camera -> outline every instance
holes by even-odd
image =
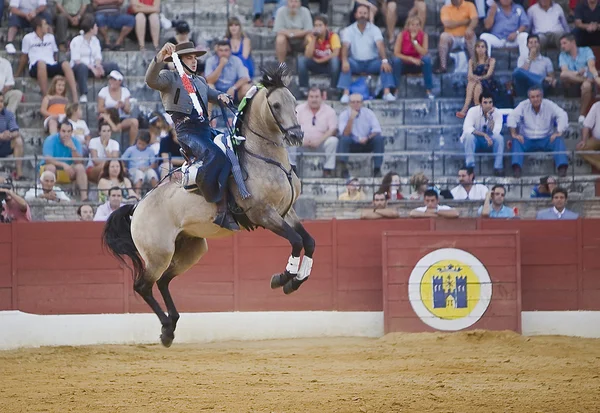
[[[1,183],[0,186],[1,189],[12,190],[12,184],[9,182],[5,182],[7,183]],[[6,200],[7,196],[8,195],[4,192],[0,192],[0,202],[2,202]]]

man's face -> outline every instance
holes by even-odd
[[[571,41],[565,38],[560,40],[560,46],[562,51],[566,52],[570,52],[573,47],[573,45],[576,43],[573,41]]]
[[[49,30],[49,26],[46,20],[44,20],[46,19],[42,20],[40,28],[42,33],[43,34],[47,34]]]
[[[534,90],[529,92],[528,96],[531,103],[534,108],[537,109],[541,106],[543,95],[542,97],[542,92],[539,90]]]
[[[50,191],[52,190],[56,181],[55,177],[53,175],[49,174],[44,174],[41,179],[41,182],[43,190]]]
[[[92,221],[93,219],[93,210],[91,206],[89,205],[83,205],[81,208],[80,213],[81,215],[80,220],[83,221]]]
[[[469,175],[467,171],[465,170],[460,170],[458,173],[459,183],[462,185],[468,185],[472,183],[472,175]]]
[[[231,55],[231,50],[230,46],[226,45],[222,45],[217,47],[217,55],[219,58],[224,57],[228,59]]]
[[[369,11],[368,7],[366,7],[362,6],[357,9],[355,14],[355,18],[358,22],[363,23],[367,22],[369,19]]]
[[[196,55],[185,55],[181,57],[182,62],[188,67],[189,67],[192,72],[195,72],[197,69],[197,62]]]
[[[374,197],[373,201],[373,205],[375,209],[382,209],[386,207],[387,203],[387,202],[386,198],[384,194],[376,194]]]
[[[362,105],[362,96],[361,96],[357,94],[354,94],[350,96],[350,106],[353,110],[358,111],[361,109]]]
[[[60,136],[61,141],[66,142],[68,142],[72,137],[73,127],[69,124],[62,124],[60,128],[59,134]]]
[[[321,107],[322,101],[322,97],[320,91],[316,90],[312,90],[310,91],[309,91],[307,99],[308,105],[311,109],[317,110]]]
[[[540,46],[538,38],[534,38],[536,37],[528,39],[527,45],[529,50],[531,51],[534,50],[538,51],[540,48]]]
[[[454,5],[454,6],[458,7],[462,4],[464,0],[451,0],[452,5]]]
[[[136,142],[136,147],[139,149],[137,150],[143,151],[147,148],[148,144],[140,139],[139,138]]]
[[[481,106],[484,113],[488,113],[493,107],[493,99],[491,98],[483,98],[481,102]]]
[[[115,210],[116,209],[121,205],[122,199],[122,194],[121,190],[112,190],[110,193],[109,198],[109,202],[111,209]]]
[[[288,8],[293,11],[295,11],[299,9],[300,7],[300,0],[288,0]]]
[[[551,2],[551,0],[539,0],[540,6],[545,7],[549,7],[549,6]]]
[[[552,203],[553,205],[557,210],[561,211],[565,208],[567,200],[564,194],[562,193],[556,193],[552,198]]]
[[[512,5],[512,0],[500,0],[501,7],[502,6],[507,7]]]
[[[501,188],[496,188],[491,194],[493,204],[497,206],[499,206],[503,205],[505,197],[505,190]]]
[[[424,199],[425,207],[426,205],[427,209],[436,209],[438,205],[438,198],[434,196],[425,196]]]

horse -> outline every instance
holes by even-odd
[[[288,68],[282,64],[275,67],[263,68],[262,86],[248,102],[242,112],[237,116],[240,134],[246,139],[237,151],[246,186],[252,196],[242,199],[233,178],[229,178],[229,187],[237,208],[231,209],[239,225],[246,230],[262,227],[288,240],[291,245],[291,253],[284,271],[271,277],[271,289],[283,288],[285,295],[294,292],[308,279],[312,268],[315,241],[303,226],[292,206],[300,194],[301,185],[289,162],[286,145],[301,146],[303,133],[296,116],[296,100],[287,86]],[[197,263],[208,250],[207,239],[227,237],[235,234],[213,223],[217,213],[216,205],[209,203],[199,194],[186,191],[179,183],[167,181],[152,190],[136,204],[122,206],[110,215],[103,230],[102,244],[127,267],[126,256],[131,260],[133,275],[133,288],[153,310],[162,325],[160,339],[163,346],[171,347],[179,316],[169,289],[169,283]],[[166,315],[153,295],[152,287],[156,283],[167,310]],[[303,249],[304,257],[299,259]]]

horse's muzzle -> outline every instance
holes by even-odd
[[[290,145],[295,146],[301,146],[303,141],[304,133],[302,130],[300,125],[297,125],[287,130],[286,135],[286,139]]]

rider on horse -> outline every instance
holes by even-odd
[[[229,96],[208,87],[206,80],[202,77],[196,75],[197,63],[197,56],[204,55],[206,51],[197,50],[192,42],[185,42],[176,46],[171,43],[165,44],[152,61],[147,69],[145,81],[148,86],[160,92],[162,102],[166,111],[170,114],[174,122],[178,139],[183,150],[183,154],[189,165],[195,161],[202,161],[196,180],[199,190],[207,201],[217,204],[217,214],[214,223],[226,229],[238,231],[239,227],[228,211],[227,202],[227,183],[232,166],[226,155],[222,151],[213,141],[213,131],[209,124],[209,115],[206,102],[229,104],[231,100]],[[185,73],[193,86],[201,108],[201,113],[195,109],[191,98],[184,86],[181,77],[175,72],[168,69],[165,64],[172,61],[172,52],[177,52]]]

